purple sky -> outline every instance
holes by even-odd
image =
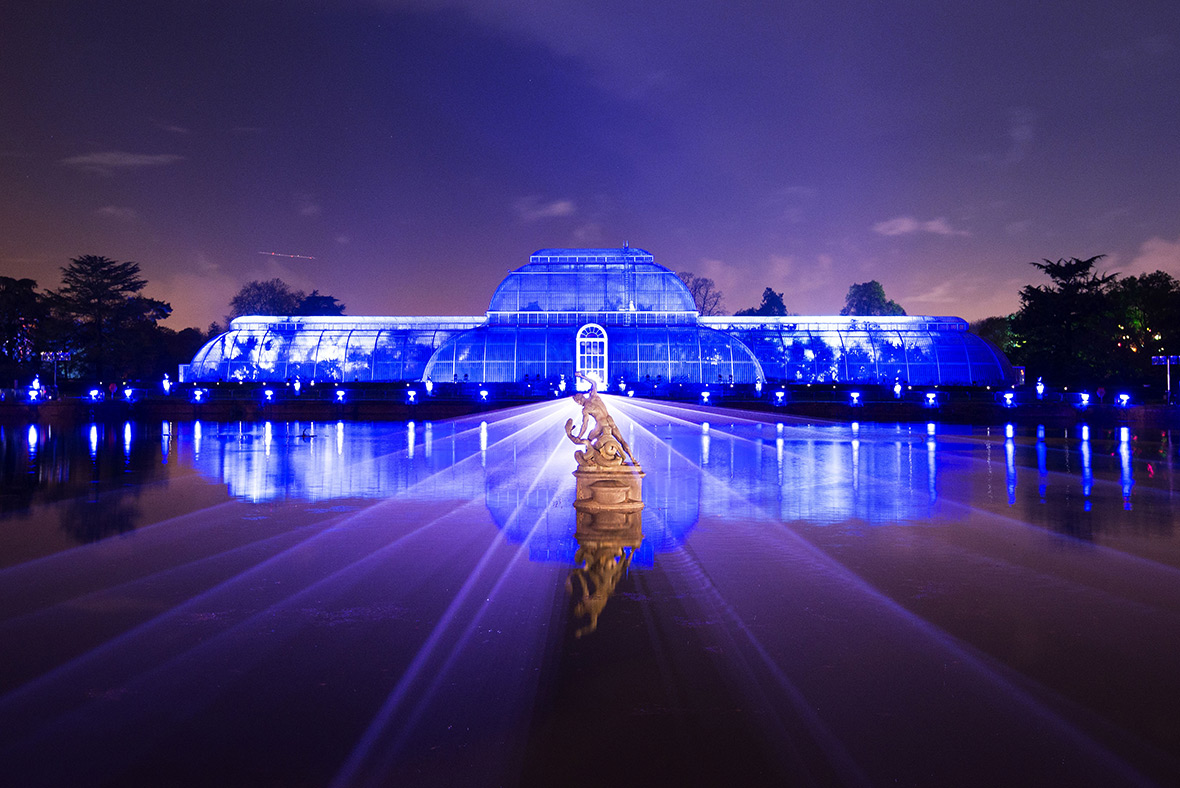
[[[668,268],[711,276],[723,291],[727,311],[755,305],[766,285],[785,292],[788,310],[806,314],[835,312],[851,283],[877,279],[908,312],[979,318],[1015,310],[1020,286],[1041,281],[1029,261],[1107,253],[1106,270],[1133,273],[1162,269],[1180,277],[1180,2],[867,0],[814,2],[441,0],[166,2],[4,2],[0,11],[0,273],[58,287],[60,267],[79,254],[138,261],[152,296],[172,302],[174,329],[222,318],[237,288],[251,279],[280,277],[294,286],[337,296],[352,314],[482,314],[498,281],[539,247],[639,245]]]

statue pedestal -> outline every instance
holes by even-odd
[[[641,534],[641,512],[644,507],[641,488],[644,472],[636,466],[618,466],[617,468],[579,469],[573,472],[576,479],[576,499],[573,505],[577,512],[577,532],[583,536],[600,536],[606,531],[621,536],[626,533]]]

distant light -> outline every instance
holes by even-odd
[[[1125,426],[1121,426],[1119,431],[1120,437],[1120,443],[1128,443],[1130,439],[1130,434],[1129,427]]]
[[[756,393],[760,396],[762,391],[763,385],[760,379],[756,381],[755,388]]]
[[[162,382],[162,387],[166,395],[169,395],[172,387],[172,382],[167,374],[164,374]]]
[[[1042,379],[1038,378],[1036,385],[1036,391],[1038,399],[1042,399],[1044,395],[1045,390],[1045,386]]]
[[[1124,408],[1129,406],[1130,396],[1129,394],[1125,393],[1118,395],[1118,402],[1119,406]]]
[[[434,385],[432,380],[428,377],[424,384],[425,389],[427,394],[430,395],[432,394]]]
[[[1005,425],[1005,437],[1011,440],[1014,436],[1014,425],[1010,423]]]
[[[927,423],[927,436],[934,436],[936,433],[936,424],[932,422]]]
[[[1088,425],[1083,425],[1081,429],[1081,437],[1082,441],[1090,441],[1090,431]]]
[[[629,397],[634,397],[634,390],[628,390],[625,394]]]
[[[91,401],[99,401],[102,396],[100,389],[94,388],[88,392],[88,396]]]
[[[776,404],[782,404],[785,393],[784,391],[776,391],[775,396]]]
[[[301,382],[297,377],[293,384],[294,390],[296,394],[299,394],[301,387]]]

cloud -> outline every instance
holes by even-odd
[[[545,203],[535,196],[529,196],[516,201],[513,206],[520,220],[525,223],[531,223],[545,219],[571,216],[576,213],[576,207],[574,202],[566,198]]]
[[[156,123],[158,129],[171,133],[181,135],[188,135],[192,133],[191,130],[185,127],[160,121]]]
[[[1159,271],[1165,271],[1173,276],[1180,277],[1180,237],[1173,241],[1155,236],[1143,242],[1135,256],[1124,265],[1119,265],[1115,267],[1116,272],[1125,275],[1137,275]]]
[[[117,151],[109,151],[81,155],[60,160],[59,164],[83,171],[101,174],[110,174],[114,172],[169,165],[185,159],[181,156],[172,154],[140,154]]]
[[[139,213],[133,208],[124,206],[109,205],[97,209],[96,213],[101,216],[129,223],[139,220]]]
[[[1035,136],[1035,128],[1036,114],[1030,109],[1018,107],[1009,108],[1009,122],[1008,129],[1009,147],[1004,160],[1008,163],[1015,163],[1023,160],[1032,146]]]
[[[953,228],[947,220],[941,217],[926,221],[920,221],[909,216],[900,216],[874,224],[872,230],[879,234],[887,236],[898,236],[919,233],[928,233],[943,236],[966,236],[970,234],[966,231]]]
[[[321,215],[322,209],[320,205],[309,193],[298,193],[294,197],[297,212],[300,216],[309,217]]]

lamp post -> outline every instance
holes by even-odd
[[[1166,400],[1169,404],[1171,400],[1171,386],[1170,367],[1171,363],[1180,363],[1180,355],[1168,355],[1164,356],[1152,356],[1152,365],[1166,365]]]

